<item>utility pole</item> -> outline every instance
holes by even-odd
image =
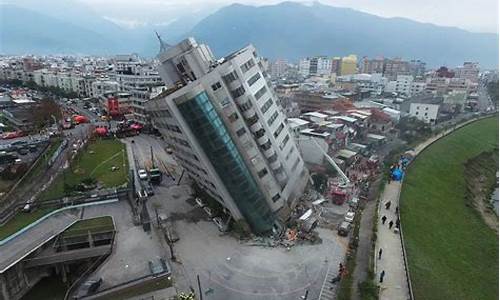
[[[197,280],[198,288],[199,292],[200,300],[203,300],[202,290],[201,289],[200,278],[198,274],[197,275]]]

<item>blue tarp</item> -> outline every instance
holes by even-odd
[[[403,174],[404,174],[402,170],[398,168],[397,168],[393,170],[391,175],[392,179],[392,180],[399,181],[403,178]]]

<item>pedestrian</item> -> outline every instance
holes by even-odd
[[[380,261],[382,254],[383,251],[381,247],[378,254],[378,258]]]
[[[389,222],[389,229],[391,229],[393,225],[394,224],[392,220]]]
[[[395,211],[396,215],[397,215],[399,211],[399,207],[397,206],[396,205]]]
[[[387,217],[384,215],[381,220],[382,220],[382,224],[384,225],[386,220],[387,220]]]
[[[391,201],[389,201],[385,203],[385,207],[387,210],[390,209],[391,203]]]
[[[385,270],[383,270],[380,274],[380,278],[379,282],[382,283],[384,279],[385,274]]]
[[[399,229],[400,227],[400,221],[399,217],[396,221],[395,227]]]

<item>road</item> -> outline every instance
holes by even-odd
[[[190,287],[197,288],[196,274],[200,276],[204,299],[300,299],[308,289],[310,299],[318,299],[329,266],[336,270],[339,263],[343,261],[348,242],[347,238],[339,237],[333,230],[320,228],[319,232],[322,243],[314,245],[299,245],[291,248],[254,246],[243,244],[235,237],[221,234],[216,226],[201,209],[193,206],[190,187],[186,185],[176,185],[164,179],[162,184],[155,187],[155,195],[149,198],[146,204],[151,216],[155,220],[155,211],[165,214],[173,219],[173,225],[180,239],[174,246],[174,252],[180,263],[172,261],[176,288],[182,291],[189,291]],[[165,152],[165,146],[159,138],[141,134],[139,136],[123,139],[128,148],[132,149],[134,163],[141,168],[149,164],[152,145],[155,160],[161,161],[160,168],[164,165],[174,170],[175,174],[180,174],[181,170],[177,165],[173,157]],[[153,230],[160,236],[162,232],[154,225]],[[169,249],[164,239],[162,241],[164,249]]]

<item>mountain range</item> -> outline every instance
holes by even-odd
[[[190,35],[208,44],[217,56],[223,56],[250,43],[255,45],[262,56],[272,59],[281,58],[296,61],[301,57],[318,55],[341,56],[353,53],[362,56],[402,57],[406,59],[420,59],[432,66],[446,65],[454,66],[466,61],[477,61],[484,67],[498,68],[498,35],[491,33],[474,33],[454,27],[446,27],[399,18],[384,18],[347,8],[334,7],[317,3],[310,5],[288,2],[258,7],[238,4],[229,5],[208,16],[186,17],[165,25],[150,25],[132,29],[121,27],[92,11],[79,2],[71,0],[64,1],[50,0],[45,0],[42,8],[30,4],[32,0],[19,0],[11,4],[0,5],[0,54],[99,54],[106,55],[135,52],[145,56],[155,56],[159,47],[153,30],[157,30],[170,44]],[[53,5],[59,5],[57,9],[52,9]]]

